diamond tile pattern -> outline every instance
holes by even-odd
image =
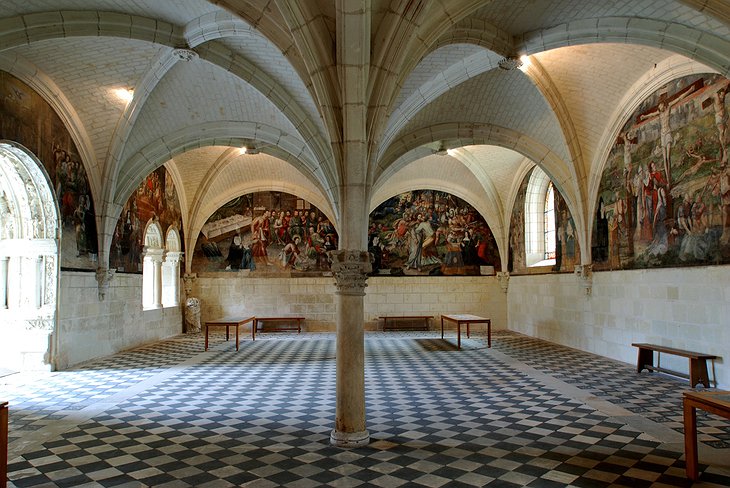
[[[328,444],[335,411],[335,338],[333,334],[262,334],[255,342],[243,341],[239,352],[219,334],[211,338],[212,348],[203,353],[202,336],[183,336],[87,364],[82,368],[17,383],[2,395],[10,394],[12,442],[33,430],[57,429],[58,433],[19,454],[11,441],[9,487],[126,487],[341,486],[396,487],[400,486],[601,487],[687,486],[682,452],[563,393],[530,370],[546,374],[660,422],[677,423],[683,382],[656,375],[636,375],[630,366],[509,332],[494,333],[492,350],[486,348],[484,336],[463,340],[461,352],[435,332],[391,332],[366,334],[366,403],[370,445],[355,449],[339,449]],[[700,417],[700,438],[717,448],[724,446],[729,427]],[[730,486],[730,474],[701,463],[702,486]],[[80,423],[73,421],[73,408],[96,405],[98,413]],[[506,357],[528,367],[518,369]]]

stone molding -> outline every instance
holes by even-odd
[[[346,448],[351,448],[367,446],[370,441],[369,431],[353,432],[343,432],[333,429],[330,436],[330,443],[334,446]]]
[[[331,269],[335,278],[335,285],[337,288],[337,294],[344,295],[365,296],[364,290],[367,285],[368,274],[372,271],[372,266],[370,260],[370,255],[367,251],[355,250],[336,250],[328,253],[332,263]]]

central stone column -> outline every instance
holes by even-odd
[[[366,251],[354,250],[337,250],[330,253],[332,261],[332,269],[336,282],[337,310],[336,385],[337,390],[335,427],[330,436],[331,444],[340,447],[356,447],[368,445],[370,438],[365,423],[364,368],[364,331],[363,327],[364,307],[364,299],[367,276],[371,269],[369,255]]]

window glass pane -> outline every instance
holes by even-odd
[[[544,259],[555,259],[556,241],[556,227],[554,207],[554,187],[550,182],[546,195],[544,217]]]

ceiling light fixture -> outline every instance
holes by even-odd
[[[240,154],[242,155],[246,154],[247,155],[252,155],[259,154],[259,149],[252,145],[248,145],[250,146],[244,146],[239,149]]]

